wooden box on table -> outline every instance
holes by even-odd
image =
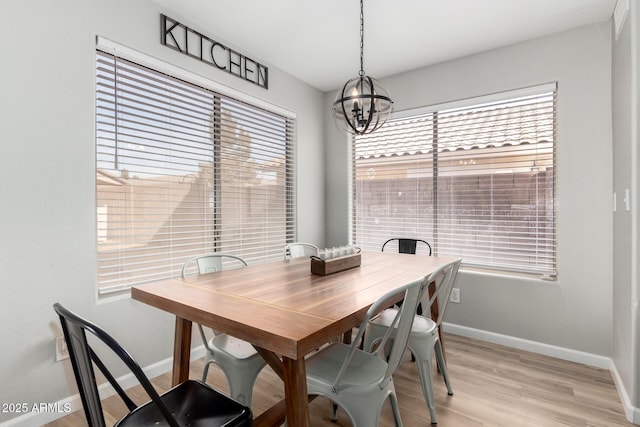
[[[361,253],[355,253],[357,254],[352,254],[329,259],[324,260],[316,257],[311,257],[311,273],[319,275],[327,275],[353,268],[361,266]]]

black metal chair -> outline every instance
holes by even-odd
[[[417,248],[418,243],[424,243],[428,249],[428,255],[431,256],[432,254],[432,249],[430,244],[426,241],[421,239],[405,238],[391,238],[385,242],[382,246],[381,251],[384,252],[387,244],[393,241],[398,241],[398,252],[405,254],[416,254]],[[422,315],[423,313],[422,304],[420,303],[417,309],[417,314]]]
[[[424,243],[428,248],[428,255],[431,256],[432,254],[432,249],[430,244],[426,241],[421,239],[403,238],[391,238],[384,243],[381,250],[384,252],[385,246],[389,243],[393,241],[398,241],[398,252],[408,254],[416,254],[417,246],[418,242]]]
[[[430,244],[426,241],[421,239],[405,238],[391,238],[386,241],[382,246],[381,251],[384,252],[386,245],[393,241],[398,241],[398,253],[409,254],[416,254],[418,242],[424,243],[428,249],[428,256],[432,256],[432,249]],[[422,303],[419,303],[417,309],[417,314],[422,316],[423,312]],[[412,355],[412,361],[415,361],[413,354]],[[396,305],[400,305],[403,303],[401,302]]]
[[[188,426],[199,427],[208,426],[243,427],[252,425],[252,414],[250,409],[199,381],[188,380],[159,395],[138,364],[127,351],[120,346],[116,340],[96,325],[82,318],[56,303],[53,308],[59,316],[70,356],[76,381],[89,427],[106,427],[97,386],[93,364],[95,364],[124,401],[130,412],[117,422],[115,426]],[[121,387],[88,343],[86,331],[94,335],[115,353],[133,373],[151,400],[140,406],[136,405]]]

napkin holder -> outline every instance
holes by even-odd
[[[356,253],[329,259],[323,259],[316,257],[311,257],[311,273],[318,275],[327,275],[335,273],[360,266],[361,264],[361,253]]]

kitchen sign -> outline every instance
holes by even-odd
[[[164,15],[161,15],[161,43],[166,46],[177,51],[211,65],[221,70],[264,88],[268,90],[268,71],[267,67],[228,47]]]

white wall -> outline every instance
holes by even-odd
[[[94,112],[95,39],[98,35],[297,113],[299,239],[324,244],[323,173],[324,102],[322,93],[270,65],[268,91],[160,45],[160,12],[191,25],[148,0],[26,0],[3,0],[0,4],[0,50],[2,57],[0,68],[0,182],[2,205],[0,213],[0,319],[2,325],[0,344],[0,402],[48,403],[57,401],[75,393],[69,362],[54,362],[54,338],[61,333],[51,305],[57,301],[100,323],[120,340],[144,366],[172,356],[173,317],[126,298],[118,301],[96,302],[96,280]],[[203,28],[202,32],[262,62],[259,52],[247,52],[211,29]],[[0,412],[0,422],[20,414]]]
[[[397,111],[556,81],[558,85],[557,136],[557,201],[558,281],[552,282],[461,271],[456,285],[461,289],[461,304],[449,304],[446,321],[450,323],[601,356],[611,356],[612,340],[612,223],[611,194],[612,182],[611,103],[611,31],[609,22],[580,28],[386,78],[382,81],[390,91]],[[327,119],[327,205],[327,243],[333,246],[346,238],[348,227],[347,193],[348,171],[344,158],[344,139]],[[326,94],[324,108],[329,109],[334,94]]]
[[[640,379],[637,374],[640,362],[638,358],[638,337],[639,329],[637,312],[638,278],[637,273],[638,251],[638,206],[637,199],[640,193],[637,183],[638,153],[638,109],[640,93],[638,89],[640,81],[638,73],[638,56],[640,49],[637,36],[640,12],[637,2],[630,2],[631,9],[617,39],[614,38],[612,56],[613,160],[613,189],[619,197],[623,197],[625,189],[631,190],[632,209],[628,211],[623,207],[622,200],[613,218],[614,257],[613,292],[613,360],[621,385],[623,401],[629,401],[628,405],[636,408],[632,415],[627,417],[640,424],[640,396],[638,389]]]

